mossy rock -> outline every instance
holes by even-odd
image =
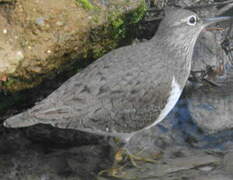
[[[4,10],[0,12],[0,26],[2,30],[0,34],[0,75],[1,89],[13,92],[22,90],[34,87],[38,85],[45,79],[55,75],[64,70],[77,60],[82,61],[86,61],[90,59],[96,59],[111,50],[121,45],[128,43],[132,40],[132,29],[142,18],[146,11],[146,3],[142,0],[111,0],[107,1],[95,0],[58,0],[39,1],[29,0],[19,0],[10,2],[5,5],[0,7]]]

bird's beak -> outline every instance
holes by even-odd
[[[219,22],[224,21],[232,20],[233,18],[233,17],[229,16],[224,16],[220,17],[215,17],[207,18],[203,18],[203,22],[204,26],[207,26],[211,24]]]

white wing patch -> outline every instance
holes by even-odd
[[[179,85],[176,81],[174,76],[173,75],[173,80],[172,80],[170,96],[168,98],[167,103],[164,108],[160,113],[159,117],[156,119],[154,123],[144,129],[148,129],[154,126],[160,122],[165,118],[175,105],[177,102],[180,96],[182,91]]]

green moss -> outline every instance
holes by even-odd
[[[131,19],[131,23],[135,24],[142,20],[142,18],[143,18],[145,14],[148,9],[146,3],[144,2],[142,2],[141,6],[135,11],[132,13]]]
[[[135,10],[132,11],[127,14],[122,14],[121,10],[116,10],[112,12],[109,13],[108,17],[108,21],[109,23],[97,28],[93,30],[92,31],[90,37],[90,42],[89,42],[85,44],[90,44],[90,45],[87,49],[85,58],[91,58],[96,59],[102,56],[109,51],[121,45],[125,45],[130,43],[134,36],[136,28],[137,30],[137,25],[144,16],[147,10],[146,2],[142,1],[141,5]],[[96,16],[95,21],[99,18],[97,17]]]
[[[92,22],[96,24],[100,23],[98,22],[100,21],[98,16],[93,16],[92,18]]]
[[[81,4],[83,8],[90,10],[94,9],[95,7],[88,1],[90,0],[76,0],[76,2]]]
[[[112,30],[112,34],[115,40],[123,39],[129,35],[128,30],[133,28],[132,25],[134,25],[141,21],[144,16],[147,10],[147,7],[145,1],[142,1],[141,5],[135,10],[126,15],[122,15],[116,12],[113,12],[113,13],[109,15],[109,19],[111,26]]]
[[[5,84],[3,85],[8,87],[11,86],[16,83],[16,80],[14,78],[8,77],[8,80],[2,84]]]
[[[114,40],[116,40],[120,38],[124,38],[125,36],[125,27],[124,22],[125,24],[123,17],[117,12],[112,12],[109,16],[108,18],[110,23],[109,29],[110,33],[112,33]]]
[[[105,52],[105,49],[101,47],[97,48],[94,48],[92,52],[93,52],[93,58],[95,59],[102,56]]]

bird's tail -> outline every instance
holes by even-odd
[[[25,112],[18,114],[9,118],[5,120],[3,124],[5,127],[12,128],[16,128],[32,126],[33,125],[38,124],[38,120],[35,118],[31,116],[30,115],[28,112]]]

